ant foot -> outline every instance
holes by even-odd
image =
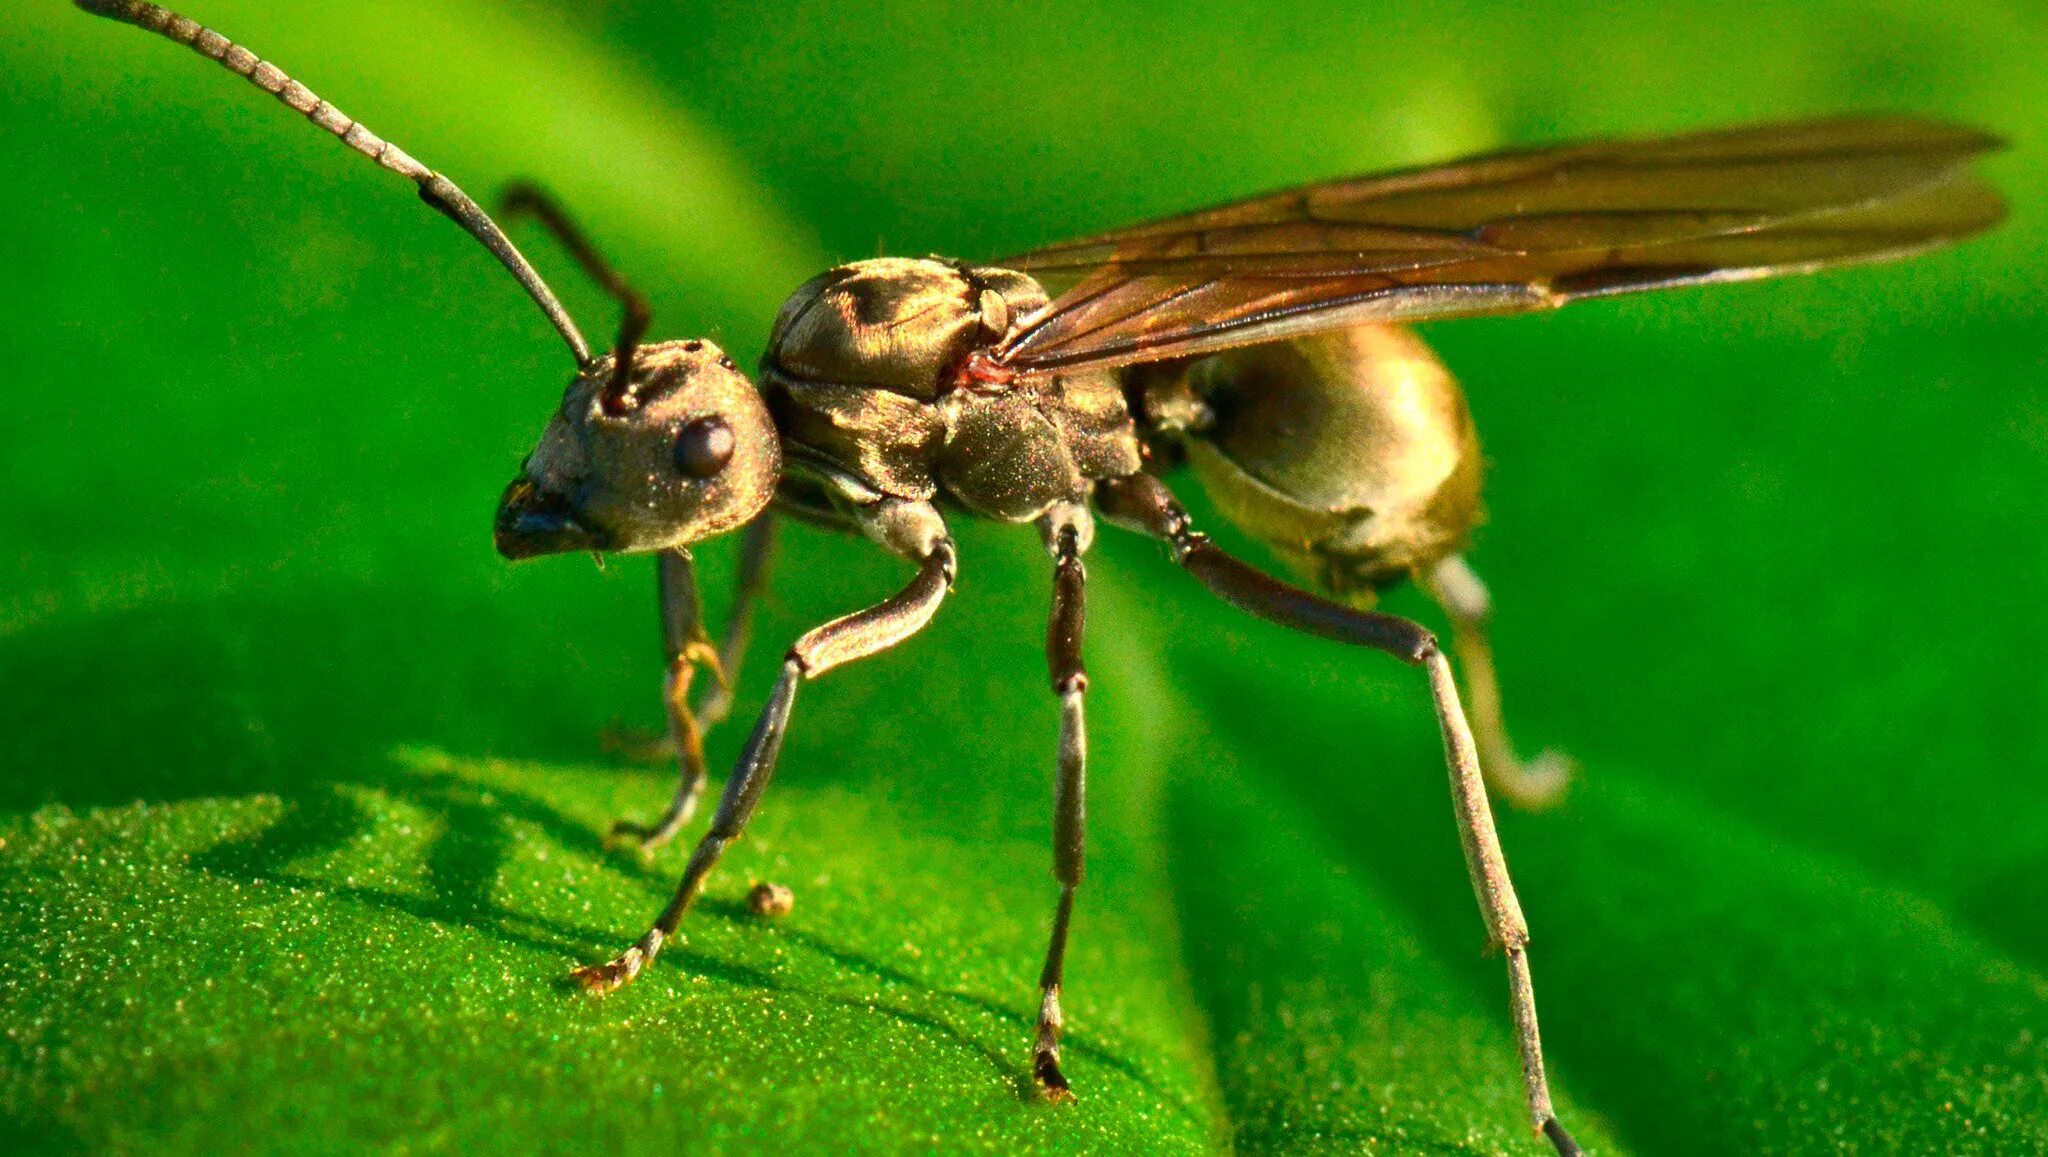
[[[572,970],[572,976],[586,991],[599,996],[607,995],[631,982],[657,955],[665,939],[664,934],[658,929],[651,929],[637,943],[615,958],[601,965],[582,966]]]

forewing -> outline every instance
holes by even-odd
[[[1969,160],[2001,143],[1975,130],[1907,118],[1863,117],[1792,123],[1647,140],[1601,142],[1485,156],[1443,166],[1307,186],[1049,247],[1000,263],[1032,274],[1059,296],[1006,340],[995,360],[1022,373],[1185,356],[1372,321],[1407,320],[1549,308],[1584,297],[1689,284],[1760,277],[1903,255],[1981,232],[2005,212],[1999,196],[1965,170]]]

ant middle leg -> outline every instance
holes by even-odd
[[[1081,652],[1085,625],[1085,569],[1081,558],[1092,538],[1093,523],[1085,507],[1065,504],[1046,514],[1039,523],[1054,561],[1053,591],[1046,646],[1051,687],[1061,706],[1054,822],[1054,874],[1060,893],[1040,982],[1041,1000],[1034,1035],[1032,1077],[1048,1099],[1057,1102],[1073,1099],[1071,1088],[1060,1066],[1059,1038],[1064,1025],[1060,996],[1064,978],[1064,957],[1076,892],[1084,872],[1086,735],[1083,701],[1088,681]]]

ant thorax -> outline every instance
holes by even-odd
[[[818,494],[868,491],[878,497],[953,504],[981,517],[1027,522],[1062,501],[1084,498],[1094,480],[1129,475],[1140,468],[1139,442],[1121,388],[1109,371],[1025,376],[992,381],[966,371],[971,358],[1001,341],[1019,320],[1046,306],[1047,296],[1034,279],[1011,270],[938,260],[883,258],[836,267],[797,289],[778,315],[761,369],[761,387],[784,441],[787,478],[780,499],[805,513],[818,514]]]

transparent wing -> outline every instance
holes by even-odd
[[[1311,185],[1048,247],[999,263],[1033,274],[1057,297],[994,351],[995,362],[1022,373],[1180,357],[1367,322],[1526,311],[1606,294],[1776,275],[1905,255],[1981,232],[2004,216],[2004,202],[1966,166],[2003,142],[1973,129],[1903,117],[1852,117],[1762,126],[1647,140],[1620,140],[1493,154],[1441,166]]]

